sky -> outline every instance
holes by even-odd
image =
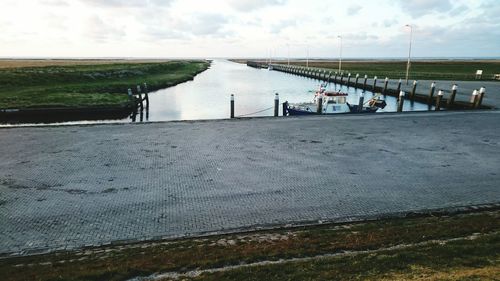
[[[153,58],[192,57],[208,58],[219,57],[304,57],[339,57],[342,44],[342,57],[363,58],[391,57],[402,58],[408,56],[410,36],[410,24],[412,31],[412,57],[500,57],[500,0],[271,0],[36,0],[0,0],[0,57],[130,57]]]

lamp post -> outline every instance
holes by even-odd
[[[342,36],[339,35],[337,36],[340,40],[340,44],[339,59],[339,73],[341,72],[342,60]]]
[[[411,62],[410,63],[411,58],[411,54],[412,36],[412,26],[408,24],[404,26],[411,28],[410,29],[409,47],[408,57],[406,73],[406,83],[408,86],[408,82],[410,66]]]

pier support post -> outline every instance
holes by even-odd
[[[145,98],[146,104],[146,108],[149,109],[149,99],[148,90],[147,83],[143,83],[144,87]]]
[[[418,82],[417,80],[414,80],[412,90],[410,96],[410,98],[412,102],[414,101],[416,89]]]
[[[234,94],[231,94],[230,103],[230,118],[234,118],[234,102],[235,104],[234,98]]]
[[[402,83],[401,77],[398,82],[398,86],[396,91],[397,93],[401,91],[401,87]]]
[[[441,107],[441,103],[443,96],[444,95],[442,90],[439,90],[438,93],[436,100],[435,111],[440,111]]]
[[[481,87],[479,91],[479,97],[477,103],[475,104],[475,108],[478,109],[481,107],[483,98],[485,94],[485,88],[483,87]]]
[[[450,109],[451,109],[454,103],[457,91],[457,85],[455,84],[453,84],[452,89],[452,91],[449,98],[447,102],[447,108]]]
[[[383,93],[385,96],[387,92],[388,83],[389,79],[390,78],[386,77],[384,82],[384,86]]]
[[[338,73],[336,72],[335,71],[334,78],[334,83],[337,83],[337,77]]]
[[[401,91],[400,90],[398,102],[397,112],[402,112],[403,110],[404,100],[405,96],[405,92]]]
[[[361,94],[360,92],[358,106],[358,110],[356,111],[361,112],[362,112],[364,101],[364,93],[362,92]]]
[[[133,94],[131,89],[129,88],[127,92],[129,99],[129,100],[133,101]]]
[[[282,105],[282,112],[283,116],[287,116],[287,113],[288,103],[286,100]]]
[[[351,73],[348,73],[347,86],[349,87],[351,77]]]
[[[355,87],[357,88],[358,81],[359,77],[359,73],[356,74]]]
[[[429,106],[432,105],[434,93],[435,91],[435,84],[436,86],[435,82],[432,82],[431,85],[429,94],[428,99],[428,104]]]
[[[367,91],[366,90],[367,78],[369,76],[365,75],[364,77],[363,92]]]
[[[344,73],[342,71],[341,73],[340,76],[341,74],[340,79],[340,83],[342,86],[343,80]]]
[[[377,77],[378,76],[374,76],[373,90],[373,94],[375,94],[376,89]]]
[[[476,89],[475,89],[472,94],[470,101],[472,105],[472,108],[475,108],[475,106],[478,100],[479,94],[478,90]]]
[[[274,117],[278,117],[279,111],[279,94],[277,93],[275,94],[274,105]]]
[[[318,102],[317,107],[317,112],[318,114],[322,114],[322,109],[323,99],[321,93],[319,96],[318,94],[317,104]]]
[[[332,73],[330,70],[328,77],[328,83],[330,83],[332,75]]]

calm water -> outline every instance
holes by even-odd
[[[150,102],[149,121],[182,120],[213,119],[228,118],[230,114],[230,93],[235,95],[235,116],[245,115],[268,108],[272,107],[274,103],[274,93],[280,93],[280,103],[285,101],[294,102],[306,102],[312,100],[314,94],[309,91],[317,89],[320,81],[275,71],[251,68],[244,65],[222,60],[217,60],[212,63],[211,69],[197,76],[194,80],[168,89],[160,90],[150,94]],[[361,90],[333,84],[329,87],[333,90],[339,90],[350,93],[347,99],[349,103],[357,104]],[[427,105],[416,103],[405,102],[404,111],[428,110]],[[388,106],[379,112],[396,112],[396,98],[387,96],[386,101]],[[250,116],[273,116],[273,109],[269,109],[263,112],[249,115]],[[373,96],[372,92],[366,92],[365,101]]]
[[[235,94],[235,116],[273,116],[273,108],[259,113],[250,114],[273,106],[275,92],[280,94],[280,103],[285,101],[294,102],[308,102],[312,100],[314,94],[309,91],[317,89],[320,81],[275,71],[251,68],[245,65],[231,62],[226,60],[214,60],[210,69],[196,76],[194,80],[169,88],[150,93],[150,106],[148,115],[144,114],[143,120],[154,121],[214,119],[228,118],[230,114],[230,95]],[[349,103],[357,104],[361,90],[332,84],[329,90],[339,90],[350,93],[347,99]],[[404,106],[404,111],[428,110],[427,105],[417,103],[411,104],[407,101]],[[63,124],[81,124],[111,122],[132,122],[131,117],[121,120],[112,120],[68,122]],[[396,98],[386,96],[387,108],[378,112],[396,112]],[[373,96],[371,92],[365,92],[365,101]],[[140,116],[136,116],[136,121],[140,121]]]

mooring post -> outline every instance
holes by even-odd
[[[230,118],[234,118],[234,94],[231,94],[230,103]]]
[[[412,90],[410,96],[411,101],[413,102],[414,100],[416,89],[418,82],[417,80],[414,80]]]
[[[359,96],[358,109],[357,111],[360,112],[362,112],[364,101],[364,94],[362,91]]]
[[[368,77],[366,74],[364,77],[363,92],[366,90],[367,79]]]
[[[127,92],[128,94],[129,99],[132,100],[133,100],[133,94],[131,89],[129,88]]]
[[[347,86],[349,87],[351,75],[351,73],[348,73]]]
[[[359,77],[359,73],[356,74],[355,87],[357,88],[358,81]]]
[[[148,110],[149,106],[149,101],[148,90],[147,83],[143,83],[144,87],[145,98],[146,102],[146,107]]]
[[[429,94],[428,99],[428,105],[432,105],[434,93],[435,91],[435,84],[436,86],[435,82],[432,82],[431,85]]]
[[[275,94],[274,105],[274,117],[278,117],[279,111],[279,94],[277,93]]]
[[[453,84],[451,93],[449,98],[447,102],[447,108],[449,109],[453,106],[455,99],[455,98],[457,91],[457,85],[455,84]]]
[[[377,77],[378,76],[374,76],[373,91],[374,95],[376,90]]]
[[[329,70],[328,83],[330,83],[332,74],[331,70],[330,72]]]
[[[384,87],[383,94],[386,95],[387,91],[388,83],[389,79],[390,78],[386,77],[384,83]]]
[[[287,116],[288,103],[286,100],[282,105],[282,112],[283,116]]]
[[[322,107],[323,99],[321,94],[318,95],[317,104],[318,102],[317,107],[317,112],[318,114],[322,114]]]
[[[341,73],[340,84],[344,83],[343,82],[343,77],[344,73],[342,71]]]
[[[477,89],[475,89],[472,94],[470,101],[472,105],[473,108],[475,108],[475,103],[476,105],[479,95],[479,93]]]
[[[396,93],[400,92],[401,90],[402,79],[400,78],[398,83],[398,87],[397,88]]]
[[[338,82],[337,81],[337,77],[338,73],[336,72],[335,71],[334,78],[334,83]]]
[[[404,101],[405,93],[404,91],[400,91],[399,96],[398,103],[397,112],[402,112],[403,110]]]
[[[483,98],[485,94],[485,87],[481,87],[479,91],[479,97],[477,102],[475,106],[476,110],[477,109],[481,107]]]
[[[444,95],[442,90],[439,90],[438,93],[436,100],[435,111],[440,111],[441,107],[441,103],[443,96]]]

